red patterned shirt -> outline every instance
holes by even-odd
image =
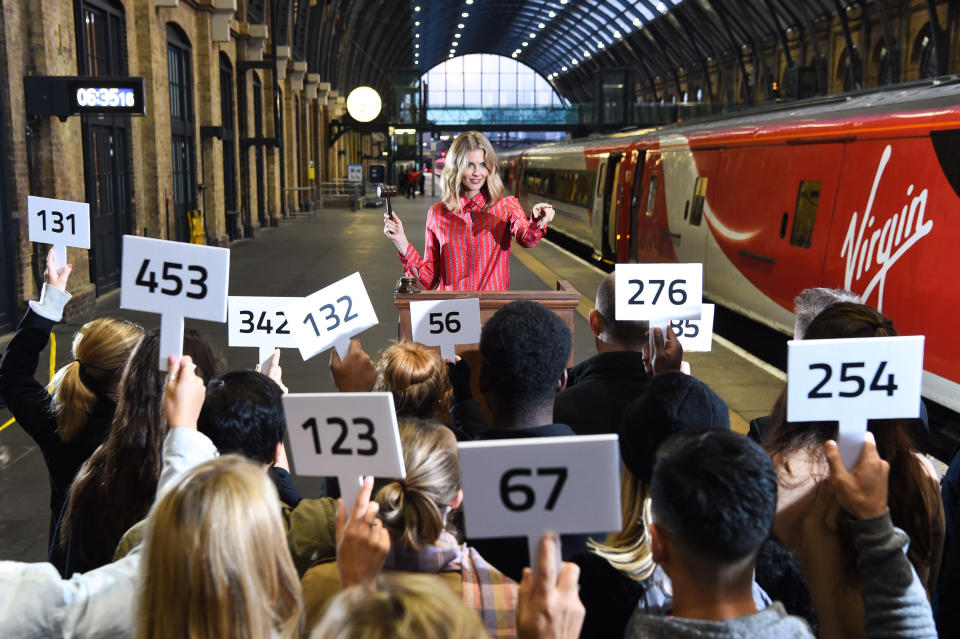
[[[470,201],[461,196],[461,213],[454,213],[441,203],[435,204],[428,213],[426,224],[425,252],[422,258],[410,243],[405,254],[399,257],[408,277],[417,275],[421,285],[427,289],[458,290],[508,290],[510,282],[509,262],[511,245],[514,236],[523,247],[533,247],[544,234],[544,230],[528,218],[515,197],[503,197],[487,210],[482,210],[486,200],[481,192]]]

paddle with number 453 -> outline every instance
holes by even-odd
[[[226,321],[229,272],[229,249],[176,242],[126,235],[123,239],[123,255],[120,308],[157,313],[161,315],[161,330],[158,366],[162,370],[167,370],[167,357],[182,355],[182,349],[185,317],[222,323]]]

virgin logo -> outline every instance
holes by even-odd
[[[933,220],[923,220],[928,197],[926,188],[902,206],[902,210],[885,219],[882,224],[872,213],[876,194],[885,169],[891,157],[892,147],[887,145],[882,155],[863,216],[858,222],[858,212],[853,212],[841,252],[841,258],[846,258],[845,282],[844,287],[854,292],[854,282],[860,288],[861,278],[870,278],[860,295],[866,303],[876,288],[877,292],[876,308],[882,311],[885,280],[889,269],[915,244],[932,230]],[[914,185],[910,184],[906,192],[908,198],[913,195]]]

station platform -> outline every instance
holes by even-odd
[[[365,208],[358,211],[330,207],[292,220],[277,228],[263,230],[256,239],[235,241],[231,246],[230,294],[236,295],[303,296],[359,270],[381,323],[358,336],[371,358],[397,338],[397,314],[393,304],[393,291],[402,271],[394,249],[382,232],[382,208]],[[31,440],[15,423],[0,431],[0,559],[39,561],[45,560],[49,512],[49,488],[43,459]],[[694,374],[715,389],[730,405],[733,428],[745,433],[749,419],[768,414],[783,385],[783,374],[720,338],[715,336],[712,352],[685,354]],[[558,279],[566,279],[582,294],[574,329],[574,359],[578,362],[595,354],[594,340],[586,319],[597,288],[604,275],[600,269],[544,240],[528,251],[514,244],[511,261],[511,289],[552,289]],[[292,392],[323,392],[335,390],[330,374],[328,352],[304,362],[296,350],[283,350],[281,357],[284,381]],[[187,319],[186,327],[201,330],[224,359],[224,369],[253,368],[257,362],[257,348],[228,348],[226,325]],[[426,212],[436,198],[429,195],[394,199],[394,207],[415,247],[422,248]],[[133,320],[148,328],[159,327],[159,316],[119,309],[119,290],[98,299],[94,316],[111,315]],[[73,322],[56,326],[56,368],[70,361],[71,338],[82,322]],[[318,494],[320,483],[316,478],[298,478],[297,483],[304,495]],[[49,351],[41,356],[37,379],[48,380]],[[0,410],[0,426],[12,418],[7,410]],[[11,335],[0,336],[0,349],[4,349]]]

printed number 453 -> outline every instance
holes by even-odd
[[[170,287],[161,287],[157,280],[157,273],[149,268],[150,260],[145,258],[135,280],[135,285],[142,286],[148,289],[151,294],[160,286],[160,293],[171,296],[178,296],[184,289],[184,283],[179,273],[184,268],[184,264],[164,261],[162,265],[161,280]],[[189,265],[186,270],[197,275],[187,283],[192,287],[186,293],[186,297],[194,299],[202,299],[206,297],[208,290],[206,283],[208,273],[205,267],[197,265]]]
[[[346,304],[346,309],[343,315],[342,323],[334,304],[325,304],[317,310],[327,312],[323,319],[333,322],[324,327],[326,331],[331,331],[336,329],[342,324],[355,319],[360,316],[355,313],[351,313],[352,307],[352,300],[349,296],[345,295],[337,299],[337,304]],[[302,323],[311,325],[317,337],[321,336],[321,332],[312,313],[309,313]]]

